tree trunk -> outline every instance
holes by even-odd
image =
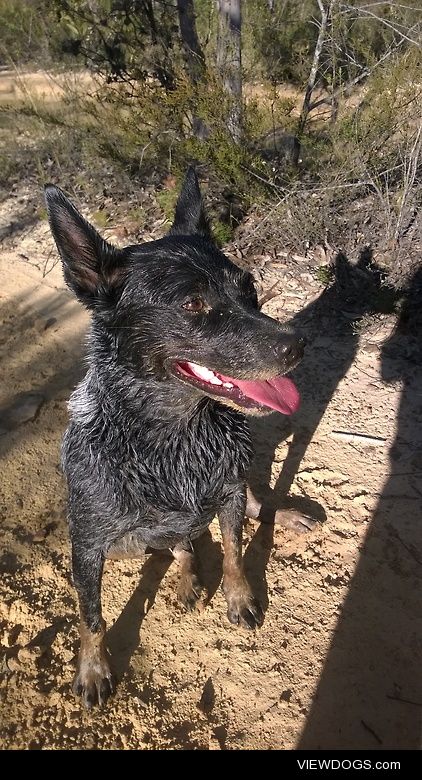
[[[242,111],[242,83],[241,60],[241,0],[217,0],[218,20],[217,59],[217,66],[223,80],[224,87],[229,97],[230,104],[227,124],[230,133],[234,141],[239,143],[241,139]]]
[[[311,99],[314,88],[321,55],[326,36],[328,20],[330,16],[333,3],[332,0],[326,9],[321,0],[317,0],[321,15],[321,21],[311,69],[306,88],[300,117],[298,127],[297,135],[300,141],[310,109]]]
[[[181,38],[185,54],[186,68],[189,75],[190,79],[194,84],[203,79],[205,72],[205,58],[197,34],[193,0],[177,0],[177,6]]]
[[[185,56],[186,69],[193,87],[194,93],[197,84],[203,81],[205,76],[205,59],[197,33],[193,0],[177,0],[177,6],[181,39],[184,50]],[[197,116],[194,109],[192,119],[192,132],[194,136],[200,139],[205,139],[209,134],[207,127],[201,118]]]

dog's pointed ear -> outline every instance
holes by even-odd
[[[206,215],[197,176],[193,167],[189,167],[177,202],[174,221],[169,233],[171,235],[195,235],[197,234],[211,238],[212,235],[208,219]]]
[[[117,288],[123,277],[124,267],[122,251],[114,247],[103,239],[91,224],[87,222],[58,187],[50,184],[45,186],[45,197],[51,230],[62,260],[65,280],[81,301],[88,305],[93,305],[99,298],[103,298]]]

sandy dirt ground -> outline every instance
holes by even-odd
[[[288,492],[290,503],[312,509],[321,518],[316,531],[300,536],[268,524],[246,523],[244,544],[247,576],[267,611],[262,629],[251,634],[229,625],[220,586],[222,558],[216,521],[201,542],[201,572],[210,594],[209,605],[194,614],[184,614],[176,602],[177,567],[166,554],[154,555],[141,562],[106,562],[102,596],[110,649],[120,682],[116,696],[103,711],[84,712],[70,690],[77,647],[77,613],[71,579],[65,512],[65,488],[59,465],[60,440],[67,421],[67,398],[84,371],[83,344],[89,318],[65,288],[45,221],[35,220],[3,242],[0,258],[1,483],[0,746],[11,749],[411,749],[420,747],[422,707],[421,649],[422,501],[422,369],[420,340],[404,330],[396,331],[392,316],[377,317],[363,331],[350,326],[364,311],[364,297],[355,286],[353,299],[325,291],[310,268],[281,256],[261,257],[253,269],[264,287],[276,281],[282,294],[265,307],[282,321],[298,313],[297,323],[310,339],[305,358],[294,374],[304,402],[292,420],[273,414],[252,424],[257,454],[250,482],[265,499],[271,486],[278,501]],[[17,219],[26,195],[15,191],[2,205],[1,220],[6,225]]]

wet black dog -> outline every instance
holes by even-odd
[[[251,458],[251,446],[245,414],[264,414],[274,409],[288,415],[297,409],[300,397],[292,381],[283,376],[302,358],[303,343],[284,331],[277,322],[260,312],[252,276],[231,263],[214,245],[204,211],[195,171],[189,170],[181,193],[170,233],[163,239],[122,249],[113,248],[87,223],[59,189],[51,185],[45,189],[51,228],[63,262],[65,280],[77,296],[93,313],[89,345],[89,370],[70,401],[71,420],[63,442],[63,464],[69,486],[69,515],[74,583],[78,593],[81,617],[81,644],[74,689],[88,707],[106,700],[114,688],[105,643],[105,624],[101,614],[101,582],[104,558],[139,557],[147,548],[170,548],[181,569],[179,596],[186,607],[192,607],[201,594],[193,553],[193,543],[218,513],[224,545],[223,587],[230,621],[253,629],[262,622],[262,611],[251,592],[242,570],[241,537],[246,508],[246,474]],[[247,514],[257,517],[260,505],[251,497]],[[296,520],[287,518],[285,524],[295,526]]]

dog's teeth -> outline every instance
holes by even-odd
[[[223,385],[224,387],[228,389],[232,389],[234,387],[232,383],[228,382],[224,382]]]
[[[211,375],[208,379],[208,381],[212,384],[217,385],[221,385],[223,384],[221,380],[218,377],[211,373]]]
[[[203,366],[197,364],[191,363],[187,363],[194,375],[206,382],[215,385],[223,385],[222,381],[209,369]]]

